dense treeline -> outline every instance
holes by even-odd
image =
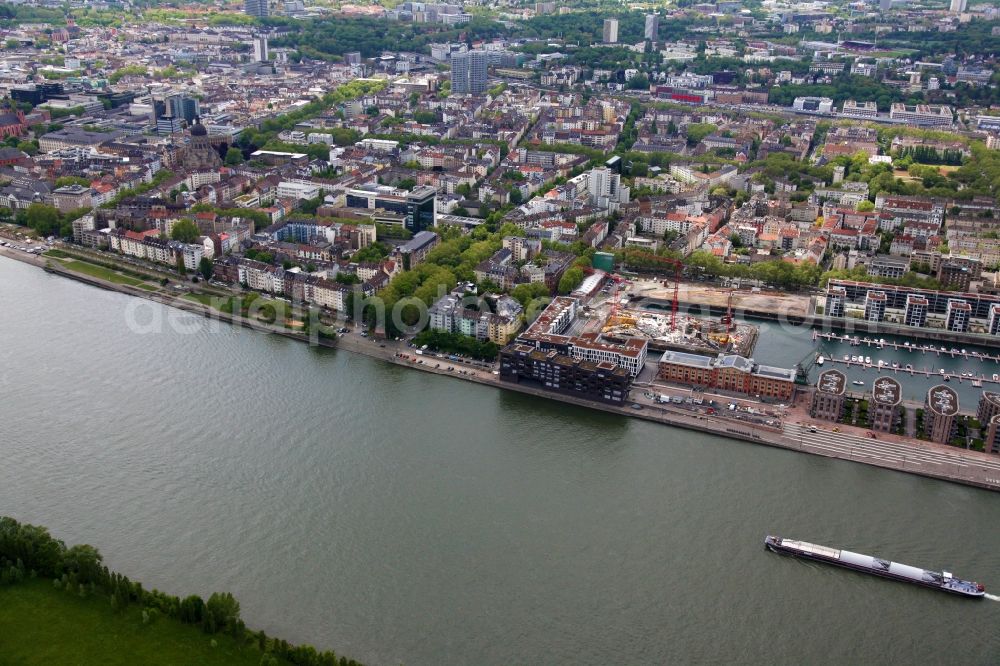
[[[249,630],[240,618],[239,602],[229,593],[213,593],[207,601],[194,594],[183,599],[155,590],[145,590],[142,585],[108,569],[97,549],[87,545],[66,546],[63,542],[52,537],[45,528],[21,523],[9,517],[0,517],[0,585],[15,584],[29,578],[46,578],[52,580],[54,586],[83,596],[97,594],[106,595],[113,609],[121,611],[132,605],[142,606],[145,616],[160,614],[178,621],[200,627],[208,634],[228,634],[249,646],[256,646],[262,653],[261,664],[276,664],[279,658],[300,666],[356,666],[357,662],[336,655],[331,651],[320,652],[309,645],[294,646],[283,640],[267,637],[264,632]]]
[[[574,12],[566,14],[547,14],[534,17],[524,22],[519,30],[514,33],[518,37],[540,38],[545,39],[560,38],[570,43],[586,46],[603,42],[603,21],[607,18],[617,18],[619,22],[618,33],[618,41],[624,44],[633,44],[642,40],[644,35],[644,13],[639,11],[623,12],[619,9],[610,9],[603,11]],[[687,20],[663,20],[659,27],[659,40],[672,41],[684,35],[692,22]]]
[[[294,48],[303,56],[317,59],[338,60],[344,53],[358,51],[366,58],[378,56],[384,51],[401,51],[428,52],[430,43],[459,41],[463,34],[470,40],[493,38],[500,35],[504,29],[500,24],[481,18],[475,18],[466,25],[450,29],[443,29],[439,26],[390,21],[372,18],[338,18],[299,22],[296,30],[285,36],[274,40],[274,46]]]
[[[911,104],[925,103],[922,93],[906,94],[900,89],[889,86],[869,77],[851,75],[839,76],[830,84],[788,85],[771,88],[768,99],[770,103],[782,106],[791,106],[796,97],[805,96],[827,97],[832,99],[838,108],[847,99],[875,101],[880,111],[888,112],[892,102],[903,102]]]
[[[492,361],[496,359],[499,349],[497,345],[490,341],[481,341],[473,337],[439,330],[426,329],[414,337],[413,343],[417,346],[427,345],[431,350],[458,354],[482,360]]]

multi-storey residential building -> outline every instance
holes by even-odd
[[[508,296],[481,297],[465,293],[461,288],[438,300],[428,311],[429,318],[428,324],[431,329],[466,335],[482,340],[489,340],[499,345],[505,345],[520,327],[522,308],[517,301]]]
[[[834,317],[845,317],[846,291],[843,287],[836,286],[832,286],[828,288],[825,299],[825,305],[824,312],[827,316]]]
[[[835,421],[839,420],[843,412],[847,379],[843,372],[835,369],[828,369],[820,373],[813,396],[810,412],[811,417]]]
[[[285,290],[285,272],[283,268],[248,259],[242,259],[238,265],[238,282],[246,285],[251,289],[276,294],[282,294]]]
[[[632,376],[624,369],[609,362],[594,362],[565,355],[554,349],[544,350],[525,344],[515,343],[504,348],[500,355],[500,378],[504,381],[519,383],[525,381],[538,384],[546,389],[583,398],[623,405],[627,401],[632,380]]]
[[[866,297],[864,307],[864,320],[871,322],[880,322],[885,320],[887,298],[885,292],[876,290],[869,290]]]
[[[906,298],[906,304],[904,312],[904,324],[908,326],[921,327],[926,326],[928,307],[928,300],[921,296],[914,294],[909,294]]]
[[[898,279],[903,277],[910,269],[909,257],[886,255],[878,255],[868,264],[867,271],[869,276]]]
[[[467,52],[451,54],[451,88],[453,93],[466,94],[482,94],[487,88],[487,75],[489,56],[485,51],[473,50]]]
[[[659,18],[658,14],[649,14],[645,16],[644,31],[644,40],[656,42],[658,40]]]
[[[430,251],[440,242],[440,236],[434,232],[420,231],[414,235],[412,239],[395,247],[392,253],[392,258],[397,261],[404,270],[410,270],[422,262]]]
[[[891,432],[898,421],[899,415],[899,406],[902,400],[902,390],[899,382],[889,377],[877,377],[872,384],[872,397],[869,407],[869,427],[873,430],[885,432]]]
[[[966,301],[958,299],[949,299],[946,309],[945,317],[947,330],[954,332],[968,332],[971,316],[972,307]]]
[[[957,393],[950,387],[942,384],[933,387],[928,390],[925,401],[924,416],[924,435],[931,441],[944,444],[950,442],[954,429],[954,418],[959,410],[959,399]]]

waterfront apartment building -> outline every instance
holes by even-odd
[[[976,418],[984,428],[992,421],[994,417],[1000,415],[1000,394],[992,391],[983,391],[982,395],[978,404]]]
[[[957,393],[951,387],[941,384],[929,389],[925,399],[924,418],[924,434],[926,438],[934,442],[944,444],[950,442],[954,429],[954,419],[959,410],[959,401]]]
[[[946,310],[946,329],[953,332],[968,332],[971,317],[971,307],[967,302],[957,299],[949,299]]]
[[[254,290],[277,294],[283,294],[285,290],[285,273],[284,268],[248,259],[242,259],[238,265],[238,282]]]
[[[622,343],[615,343],[603,340],[596,334],[586,334],[578,336],[566,335],[565,332],[575,318],[578,306],[578,299],[572,297],[560,296],[555,298],[542,312],[517,338],[518,343],[531,346],[544,351],[554,350],[562,354],[576,359],[601,363],[610,363],[625,370],[632,377],[637,376],[644,367],[648,351],[648,342],[644,339],[631,338]]]
[[[833,421],[839,420],[843,412],[845,401],[845,394],[847,383],[847,377],[837,369],[829,369],[822,372],[819,376],[811,404],[810,415],[816,418]]]
[[[987,331],[993,306],[1000,304],[1000,295],[995,294],[946,291],[834,279],[829,282],[825,299],[827,316],[845,317],[849,308],[856,311],[864,309],[869,292],[876,290],[886,294],[886,315],[898,321],[905,320],[908,297],[913,297],[926,300],[926,304],[921,300],[916,301],[925,312],[921,315],[926,325],[929,318],[934,316],[939,325],[954,331],[967,331],[977,328]],[[951,306],[954,315],[949,314],[949,303],[953,301],[969,305],[967,310],[962,306]],[[952,325],[966,328],[952,328],[947,325],[950,316],[953,316]],[[994,323],[1000,331],[1000,323],[994,318]]]
[[[991,335],[996,335],[1000,334],[1000,304],[991,304],[987,325],[987,332]]]
[[[452,53],[451,58],[451,88],[453,93],[462,94],[481,94],[486,90],[489,59],[489,53],[479,50],[473,50],[461,53]]]
[[[845,317],[846,291],[843,287],[835,286],[830,286],[827,291],[825,301],[825,307],[824,311],[827,316],[834,317]]]
[[[554,349],[542,350],[531,345],[515,343],[502,349],[500,355],[500,380],[519,384],[523,381],[536,384],[548,390],[583,398],[621,405],[627,401],[633,376],[623,368],[610,362],[597,362],[571,357]]]
[[[899,103],[893,103],[890,108],[890,119],[913,125],[934,126],[951,126],[953,122],[953,112],[951,107],[946,105],[928,105],[924,104],[910,105]]]
[[[924,297],[913,294],[909,294],[906,298],[906,304],[904,314],[904,324],[908,326],[919,327],[926,326],[928,306],[928,300]]]
[[[881,322],[885,320],[887,298],[885,292],[874,290],[869,290],[866,296],[864,308],[864,320],[871,322]]]
[[[666,351],[658,362],[657,377],[663,381],[706,389],[722,390],[756,397],[789,400],[793,396],[795,388],[795,370],[761,365],[748,358],[733,354],[721,354],[715,357],[675,351]]]
[[[1000,453],[1000,414],[997,414],[990,420],[986,426],[985,436],[983,437],[984,443],[984,451],[988,453]]]
[[[487,340],[504,346],[520,327],[523,309],[516,300],[508,296],[482,297],[465,292],[460,288],[438,300],[428,311],[428,325],[432,329],[474,337],[482,341]]]
[[[902,399],[902,389],[899,382],[889,377],[880,377],[875,379],[872,385],[872,396],[869,405],[869,427],[873,430],[884,432],[891,432],[900,418],[900,406]]]

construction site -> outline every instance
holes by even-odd
[[[652,301],[636,289],[636,284],[618,275],[610,275],[610,282],[601,295],[591,300],[585,309],[580,332],[600,333],[601,337],[613,342],[622,342],[629,338],[648,340],[650,349],[659,351],[674,350],[707,355],[730,353],[751,358],[758,334],[758,328],[748,323],[738,323],[733,315],[732,296],[728,301],[727,313],[719,317],[699,317],[679,312],[678,280],[659,282],[664,299]],[[642,301],[642,307],[632,306],[631,301]]]

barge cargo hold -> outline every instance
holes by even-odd
[[[981,598],[985,595],[985,587],[981,584],[956,578],[951,573],[926,570],[886,560],[876,557],[785,538],[768,535],[764,542],[766,547],[774,552],[831,564],[878,576],[911,583],[959,595]]]

